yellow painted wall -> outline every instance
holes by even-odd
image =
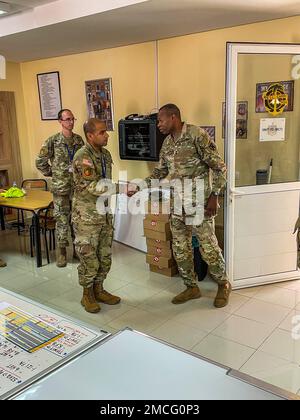
[[[57,122],[41,121],[36,80],[37,73],[59,70],[62,90],[63,106],[71,108],[78,119],[75,131],[82,135],[81,126],[86,117],[84,81],[105,77],[112,77],[114,105],[115,129],[119,119],[132,112],[146,113],[155,107],[155,44],[153,42],[94,52],[24,63],[21,66],[28,131],[29,147],[24,147],[24,138],[21,139],[23,156],[24,173],[28,176],[37,176],[33,161],[43,140],[60,129]],[[226,41],[271,42],[281,42],[300,43],[300,17],[290,18],[191,35],[159,41],[159,93],[160,105],[169,102],[175,102],[181,107],[184,119],[196,125],[216,125],[217,143],[223,153],[223,142],[221,138],[222,102],[225,96],[225,75]],[[129,177],[145,177],[154,165],[144,162],[119,161],[117,130],[111,133],[110,147],[114,160],[114,177],[118,178],[118,170],[128,169]]]
[[[217,143],[221,152],[223,152],[222,129],[222,103],[225,98],[225,76],[226,54],[226,42],[264,42],[287,43],[300,43],[300,17],[289,18],[219,30],[160,41],[159,46],[159,103],[174,102],[181,106],[183,118],[196,125],[215,125]]]
[[[25,109],[23,89],[22,81],[21,76],[20,64],[7,62],[6,65],[6,80],[0,80],[0,91],[14,92],[15,98],[16,109],[17,117],[17,123],[19,136],[21,157],[23,172],[23,177],[26,172],[27,168],[26,159],[31,158],[32,154],[30,148],[31,145],[28,138],[27,122],[25,113]],[[28,176],[29,174],[32,172],[28,172]]]
[[[27,114],[28,127],[32,150],[27,155],[27,172],[35,176],[39,175],[34,166],[34,158],[38,152],[42,143],[46,138],[60,130],[60,124],[56,121],[42,121],[40,117],[40,110],[36,78],[36,74],[51,71],[59,71],[60,77],[62,100],[62,107],[71,109],[77,119],[74,131],[83,136],[82,126],[87,117],[87,111],[85,97],[85,81],[103,78],[112,77],[113,101],[115,130],[111,133],[108,147],[115,163],[113,170],[114,179],[118,179],[118,171],[128,170],[129,178],[142,177],[149,172],[149,164],[145,162],[136,162],[120,161],[117,130],[119,120],[130,113],[149,113],[155,106],[155,92],[154,61],[155,51],[153,42],[125,47],[61,57],[45,60],[30,62],[22,64],[22,74]]]

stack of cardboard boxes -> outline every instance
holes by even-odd
[[[150,266],[150,271],[171,277],[178,272],[177,266],[172,251],[172,237],[170,228],[169,213],[168,211],[169,207],[169,202],[163,201],[158,201],[150,202],[150,201],[146,203],[146,216],[144,220],[144,236],[146,237],[147,247],[147,252],[146,261]]]

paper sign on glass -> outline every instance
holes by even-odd
[[[267,118],[265,119],[261,119],[260,122],[260,141],[284,141],[285,139],[285,125],[286,119],[284,118]]]

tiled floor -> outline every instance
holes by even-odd
[[[0,232],[0,256],[7,261],[9,267],[0,269],[0,286],[15,292],[105,330],[113,332],[128,326],[164,340],[208,358],[300,395],[300,327],[300,286],[300,281],[295,281],[248,289],[243,289],[232,293],[229,305],[222,309],[215,309],[212,302],[216,292],[216,285],[208,278],[199,284],[203,295],[201,299],[190,301],[183,305],[171,305],[172,296],[183,290],[183,283],[179,277],[169,278],[150,272],[145,262],[145,254],[117,243],[113,244],[113,265],[106,283],[106,289],[122,297],[121,305],[114,306],[103,305],[99,314],[88,314],[80,305],[82,290],[77,281],[77,262],[73,261],[64,269],[58,269],[54,262],[39,269],[35,267],[35,260],[29,257],[29,238],[25,235],[18,237],[15,231]],[[298,316],[296,325],[293,325],[294,316]]]

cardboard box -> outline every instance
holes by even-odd
[[[148,201],[145,204],[145,217],[148,219],[158,220],[167,222],[168,220],[169,222],[170,214],[170,202],[168,201],[158,202],[152,201],[154,202]]]
[[[170,223],[168,222],[161,221],[157,220],[152,220],[147,218],[143,220],[144,226],[144,230],[153,230],[158,232],[171,233],[170,227]]]
[[[178,272],[177,266],[173,266],[169,268],[161,268],[157,266],[153,265],[150,265],[150,271],[153,272],[170,277],[171,277],[175,276]]]
[[[157,266],[161,268],[169,268],[175,265],[176,265],[176,261],[172,258],[161,257],[153,255],[147,254],[146,257],[146,261],[149,265],[153,265]]]
[[[170,241],[172,237],[172,236],[170,231],[166,232],[161,232],[153,230],[148,229],[144,229],[144,235],[146,238],[163,241]]]
[[[166,214],[160,214],[162,213],[155,214],[151,213],[145,215],[145,219],[150,220],[165,222],[169,222],[170,218],[170,215]]]
[[[160,247],[148,247],[147,252],[148,254],[153,255],[160,257],[171,258],[173,257],[173,253],[171,249],[164,249]]]
[[[158,248],[156,247],[166,250],[171,250],[172,248],[172,242],[170,241],[166,241],[158,240],[147,238],[146,241],[148,250],[150,248]]]

